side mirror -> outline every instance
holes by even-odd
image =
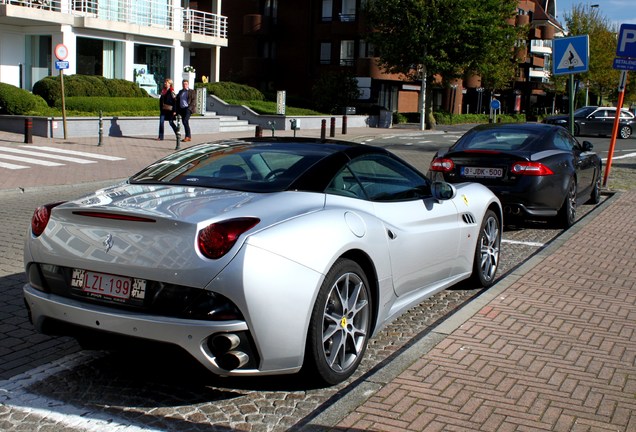
[[[591,142],[587,141],[583,141],[582,146],[583,151],[590,151],[593,149],[593,145]]]
[[[452,185],[446,182],[440,181],[434,181],[431,186],[431,191],[434,198],[441,201],[451,199],[455,197],[456,193],[456,188]]]

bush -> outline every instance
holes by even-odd
[[[94,114],[98,115],[100,111],[105,114],[111,114],[116,113],[119,115],[125,115],[129,113],[136,115],[140,113],[147,113],[151,115],[159,114],[159,104],[157,98],[125,97],[102,97],[77,96],[65,98],[65,106],[68,111],[74,111]],[[56,102],[55,108],[61,109],[61,100]]]
[[[41,108],[47,104],[41,98],[33,95],[27,91],[6,83],[0,83],[0,114],[17,115],[26,115],[31,113],[39,107]]]
[[[65,98],[79,96],[108,97],[148,97],[147,92],[139,87],[136,83],[120,79],[110,79],[99,76],[79,75],[64,75]],[[35,83],[33,87],[33,93],[42,97],[50,107],[52,107],[61,102],[61,85],[59,76],[48,76]]]
[[[198,88],[205,87],[208,93],[213,95],[225,101],[228,100],[257,101],[261,101],[265,100],[264,94],[257,89],[246,85],[229,82],[216,82],[212,83],[197,83],[195,87]]]

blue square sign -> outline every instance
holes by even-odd
[[[636,58],[636,24],[622,24],[619,31],[617,48],[616,55],[617,57],[621,57]]]
[[[553,69],[553,75],[560,75],[587,72],[589,68],[589,40],[588,35],[568,37],[554,39],[553,44],[553,52],[554,56]]]

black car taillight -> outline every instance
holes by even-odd
[[[64,203],[62,202],[57,202],[44,205],[36,208],[32,217],[31,224],[31,228],[33,235],[37,237],[41,235],[44,231],[50,219],[51,214],[51,210],[55,207]]]
[[[451,172],[454,168],[454,163],[451,159],[443,158],[434,158],[430,165],[430,171]]]
[[[211,224],[200,231],[198,235],[198,246],[201,253],[205,256],[212,259],[218,259],[227,253],[236,242],[239,236],[259,223],[261,219],[255,218],[248,217],[244,218],[237,218]]]
[[[530,176],[539,176],[554,175],[553,171],[545,165],[539,162],[532,162],[529,161],[525,162],[517,162],[511,166],[511,174]]]

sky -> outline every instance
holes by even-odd
[[[623,23],[636,25],[636,0],[556,0],[557,12],[556,18],[564,25],[564,18],[566,13],[570,13],[574,6],[579,4],[588,5],[598,5],[599,13],[607,18],[618,27]]]

